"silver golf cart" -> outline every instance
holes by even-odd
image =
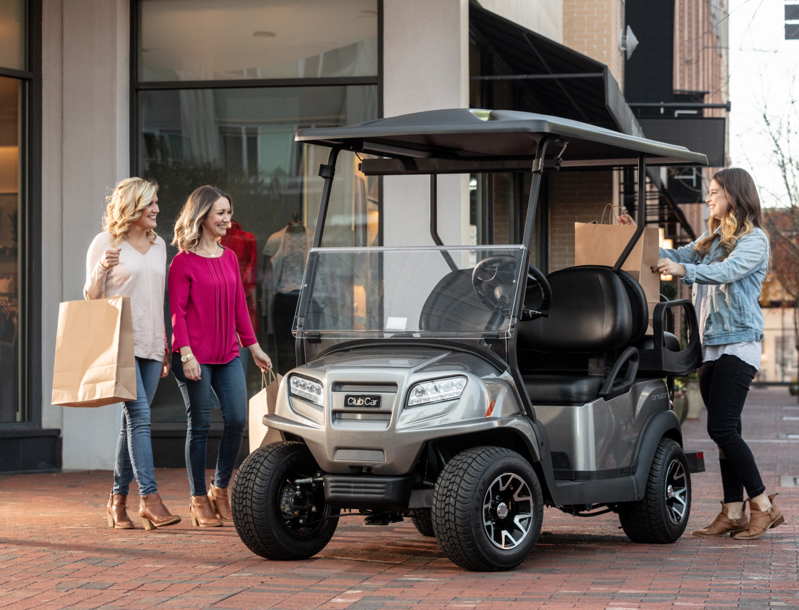
[[[672,379],[690,373],[701,361],[695,312],[689,300],[661,302],[654,311],[653,334],[648,334],[647,300],[640,285],[620,268],[645,228],[645,166],[707,164],[704,154],[559,118],[518,112],[457,109],[417,113],[349,127],[299,130],[296,141],[330,147],[329,161],[319,169],[325,186],[294,325],[298,365],[282,380],[275,414],[264,416],[264,424],[281,432],[285,441],[262,446],[247,458],[237,475],[232,496],[236,532],[254,553],[272,560],[306,559],[325,548],[343,515],[361,514],[370,525],[386,525],[409,517],[422,535],[435,537],[441,550],[456,564],[470,570],[507,570],[519,565],[537,544],[545,504],[579,517],[617,512],[624,532],[635,542],[672,543],[682,535],[689,517],[691,497],[690,473],[705,470],[701,454],[685,452],[679,421],[671,406]],[[613,267],[579,266],[544,275],[530,263],[530,248],[543,172],[638,167],[637,231]],[[341,150],[358,152],[364,175],[430,175],[430,247],[321,248],[337,158]],[[522,243],[514,245],[447,246],[439,238],[437,223],[437,175],[530,171],[532,178]],[[682,345],[671,331],[676,309],[682,309],[688,336]]]

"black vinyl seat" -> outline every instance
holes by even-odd
[[[622,350],[635,341],[642,340],[648,324],[648,314],[646,298],[642,288],[629,274],[601,266],[579,266],[553,272],[547,278],[552,290],[552,299],[549,316],[519,324],[518,339],[519,361],[528,394],[534,404],[563,405],[582,405],[597,398],[605,382],[604,372],[589,374],[588,359]]]

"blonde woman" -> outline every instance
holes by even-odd
[[[247,412],[246,382],[239,354],[239,344],[249,350],[256,364],[264,371],[271,368],[271,361],[258,344],[252,328],[236,256],[232,251],[221,246],[219,241],[226,233],[231,221],[232,207],[230,196],[214,186],[202,186],[189,196],[176,223],[174,243],[180,250],[171,263],[169,277],[170,304],[173,329],[173,369],[178,382],[185,385],[188,426],[186,445],[186,461],[191,491],[190,511],[194,526],[215,527],[233,520],[228,487],[243,436]],[[215,476],[210,489],[206,491],[205,470],[207,455],[207,439],[210,426],[211,388],[215,392],[221,405],[224,427],[219,447]]]
[[[108,525],[120,529],[135,528],[126,511],[129,486],[135,475],[141,497],[139,514],[147,530],[179,523],[181,518],[169,513],[158,494],[155,480],[150,425],[150,408],[159,380],[169,374],[170,362],[165,336],[163,311],[166,258],[166,244],[154,231],[159,210],[156,184],[135,177],[121,181],[110,196],[103,222],[104,231],[94,238],[87,254],[86,272],[87,276],[84,292],[85,299],[97,299],[123,295],[131,298],[137,383],[137,398],[123,404],[121,429],[117,447],[113,489],[107,507]]]

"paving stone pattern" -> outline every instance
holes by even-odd
[[[547,608],[643,608],[650,610],[658,608],[799,608],[799,552],[796,522],[799,488],[776,488],[782,475],[799,476],[799,441],[789,440],[786,434],[799,433],[799,422],[781,418],[799,414],[796,399],[781,389],[753,390],[746,408],[744,427],[769,489],[779,491],[778,503],[789,522],[759,541],[741,542],[729,538],[702,540],[686,535],[675,545],[638,545],[627,541],[614,514],[583,520],[547,508],[540,542],[528,560],[514,572],[482,574],[464,572],[444,558],[433,540],[420,536],[408,521],[389,527],[365,527],[357,517],[343,518],[331,543],[320,555],[303,562],[269,562],[252,555],[238,539],[234,528],[194,529],[188,517],[188,484],[184,470],[158,470],[159,489],[170,509],[184,518],[182,524],[152,532],[144,531],[137,516],[135,531],[107,529],[104,506],[111,483],[111,472],[70,472],[50,474],[7,475],[0,477],[0,608],[122,608],[129,609],[160,608],[402,610],[449,608],[496,610]],[[683,426],[688,446],[706,450],[707,473],[693,477],[694,498],[689,530],[707,525],[717,513],[721,488],[714,446],[706,439],[704,416]]]

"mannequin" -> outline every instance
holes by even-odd
[[[269,237],[263,250],[264,260],[264,294],[268,294],[265,313],[268,318],[267,328],[274,334],[277,348],[277,370],[283,375],[296,365],[293,336],[291,330],[299,296],[304,268],[312,242],[313,235],[300,221],[298,212],[294,212],[291,221],[282,229]]]

